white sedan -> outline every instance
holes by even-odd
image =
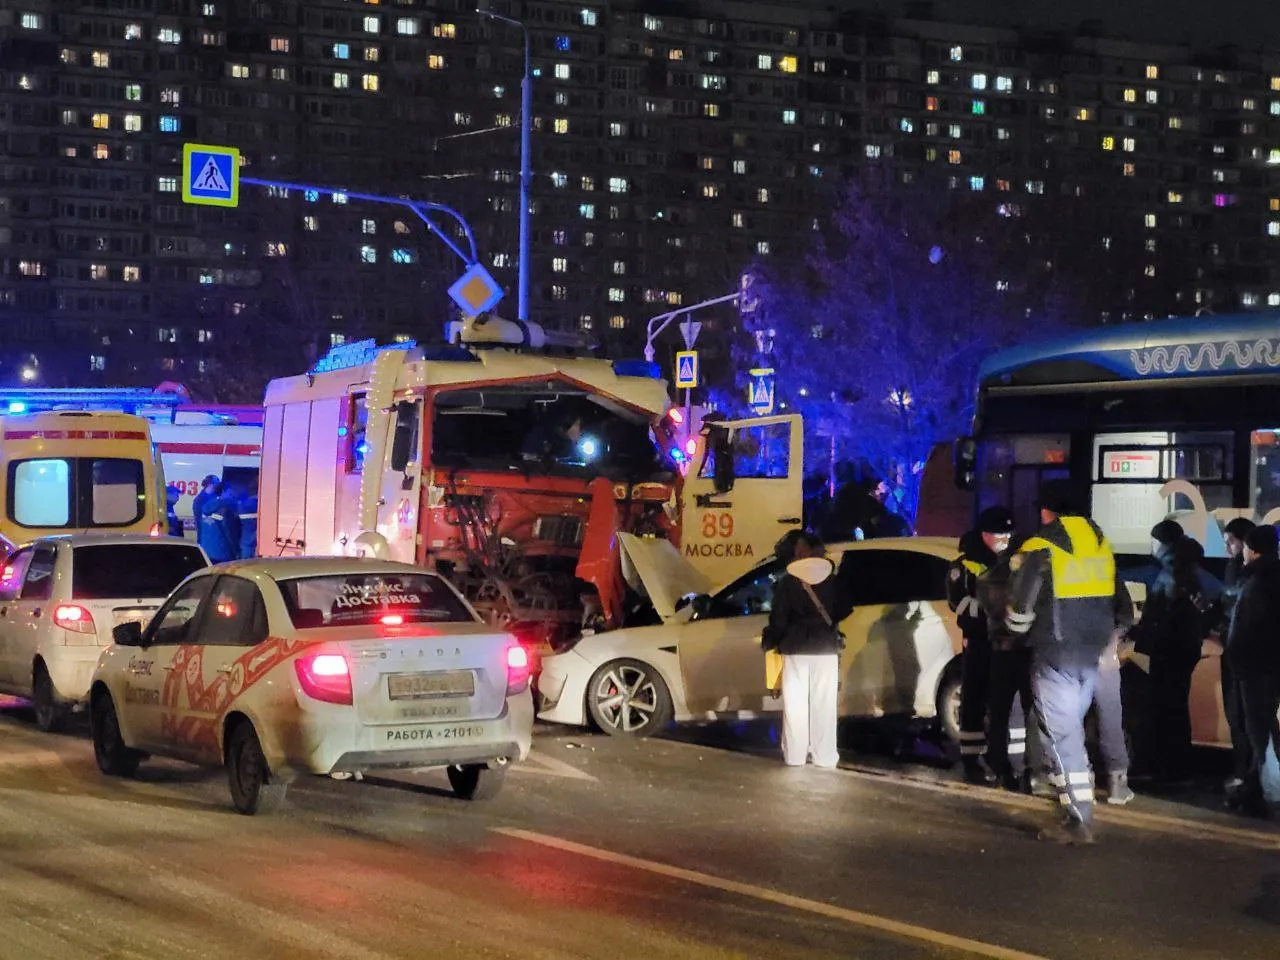
[[[497,793],[509,763],[526,759],[530,748],[533,717],[528,653],[510,636],[487,627],[454,588],[437,575],[403,564],[355,558],[296,558],[236,562],[202,570],[180,584],[145,628],[135,622],[121,625],[99,660],[90,691],[90,716],[96,762],[107,775],[131,776],[141,760],[151,753],[226,768],[232,801],[241,813],[268,812],[282,804],[287,783],[301,772],[342,777],[378,768],[446,767],[455,793],[466,799],[485,799]]]
[[[571,648],[544,659],[538,682],[540,720],[580,726],[593,724],[612,735],[646,736],[660,732],[668,723],[781,710],[781,703],[767,690],[765,660],[760,641],[782,565],[771,559],[718,590],[698,593],[697,579],[669,544],[622,535],[624,567],[633,586],[642,585],[662,623],[584,636]],[[956,736],[962,639],[945,599],[946,569],[957,554],[955,540],[897,537],[833,546],[829,551],[857,606],[842,627],[848,641],[841,660],[840,713],[850,717],[940,717],[946,733]],[[698,594],[681,607],[681,596]]]

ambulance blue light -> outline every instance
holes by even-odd
[[[417,346],[416,341],[409,340],[379,347],[375,339],[370,338],[365,340],[337,345],[331,348],[329,352],[315,363],[310,372],[314,374],[352,368],[372,362],[381,351],[392,350],[411,350]]]
[[[589,462],[593,460],[598,456],[600,451],[599,443],[595,438],[587,436],[580,439],[577,445],[579,453],[585,461]]]
[[[657,363],[653,363],[643,360],[636,360],[617,360],[612,363],[615,374],[619,376],[638,377],[650,379],[661,379],[662,375],[661,368]]]
[[[8,412],[11,414],[18,414],[25,413],[27,409],[27,405],[23,402],[19,401],[11,401],[8,405]]]

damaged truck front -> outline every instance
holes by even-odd
[[[266,395],[260,497],[260,552],[265,555],[364,553],[423,565],[447,575],[481,613],[534,644],[555,647],[586,629],[609,629],[648,607],[639,582],[620,560],[618,532],[673,543],[693,567],[718,580],[763,559],[787,523],[799,523],[801,444],[798,417],[714,424],[701,437],[687,478],[668,452],[679,447],[665,384],[650,365],[533,350],[504,342],[466,342],[461,345],[422,349],[407,343],[381,349],[368,342],[336,349],[305,375],[272,381]]]

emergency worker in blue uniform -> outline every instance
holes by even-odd
[[[980,581],[998,562],[1000,557],[1009,547],[1015,524],[1013,514],[1004,507],[990,507],[980,514],[975,528],[960,539],[961,556],[950,566],[947,583],[947,598],[964,638],[964,655],[962,663],[960,717],[960,750],[966,781],[975,784],[990,784],[994,779],[983,765],[982,758],[987,749],[986,725],[992,678],[992,649],[987,612],[982,603]]]
[[[1040,501],[1042,529],[1023,544],[1011,562],[1013,575],[1008,623],[1011,631],[1025,635],[1032,654],[1032,684],[1036,708],[1065,816],[1058,828],[1042,831],[1040,838],[1065,843],[1091,843],[1094,793],[1083,722],[1098,689],[1100,662],[1119,629],[1132,621],[1132,610],[1126,589],[1119,579],[1111,546],[1098,526],[1074,509],[1072,489],[1067,481],[1049,481],[1042,487]]]

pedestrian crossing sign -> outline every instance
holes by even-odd
[[[773,412],[775,404],[775,371],[770,368],[759,368],[750,370],[750,379],[748,385],[748,395],[749,405],[754,413],[761,416],[767,415]]]
[[[187,143],[183,148],[182,198],[185,203],[229,207],[238,206],[240,154],[237,148]]]
[[[698,352],[690,350],[677,352],[675,365],[676,377],[676,389],[692,389],[697,387],[699,382],[699,371]]]

